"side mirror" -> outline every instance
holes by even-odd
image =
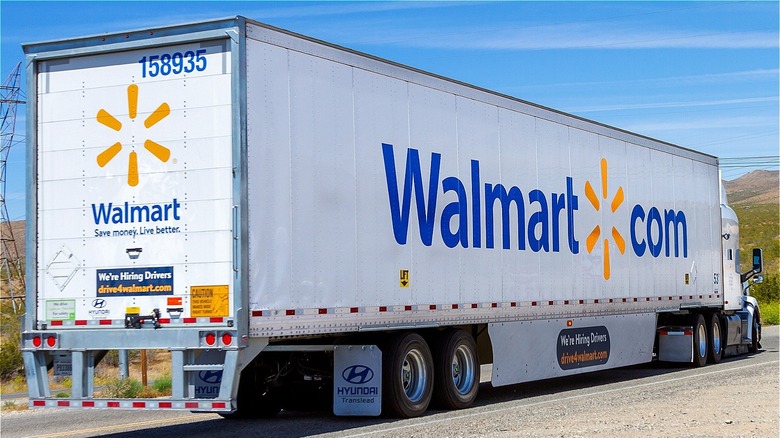
[[[763,283],[764,279],[764,277],[760,275],[756,275],[758,276],[753,277],[752,281],[754,284],[758,284]]]
[[[762,249],[758,248],[753,248],[753,273],[757,274],[763,271],[763,264]]]
[[[753,263],[752,270],[745,273],[740,274],[740,278],[742,283],[746,282],[755,275],[763,271],[763,262],[762,249],[758,248],[753,248]]]

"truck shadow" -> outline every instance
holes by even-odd
[[[268,419],[223,419],[212,414],[193,414],[193,422],[117,434],[105,435],[111,437],[148,437],[150,432],[162,436],[212,437],[258,436],[280,438],[293,438],[330,433],[349,434],[349,430],[366,427],[370,429],[359,431],[366,434],[381,434],[384,427],[395,427],[405,421],[412,422],[417,420],[402,420],[380,417],[337,417],[332,414],[328,405],[304,410],[283,410],[278,416]],[[515,400],[539,398],[541,403],[555,401],[545,397],[558,393],[582,390],[584,394],[592,392],[599,392],[599,388],[618,383],[635,381],[639,379],[673,375],[678,374],[682,377],[694,370],[689,364],[653,363],[601,371],[495,388],[485,381],[480,386],[480,394],[472,409]],[[447,416],[453,412],[432,408],[421,418],[422,422],[442,416]],[[723,359],[722,363],[748,359],[757,355],[751,354],[739,357]],[[197,419],[199,415],[203,416],[202,420]]]

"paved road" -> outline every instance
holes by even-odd
[[[476,407],[460,411],[432,411],[420,418],[407,420],[376,418],[338,418],[327,412],[285,412],[271,420],[225,420],[213,414],[192,414],[183,412],[38,410],[2,413],[0,428],[3,438],[22,437],[46,437],[113,436],[146,438],[150,435],[190,437],[253,436],[294,437],[311,436],[379,436],[383,437],[432,436],[492,436],[496,437],[535,436],[623,436],[631,434],[639,436],[778,436],[778,340],[780,328],[776,326],[764,329],[763,351],[757,354],[725,359],[722,363],[699,369],[658,364],[650,364],[553,380],[495,388],[483,383]]]

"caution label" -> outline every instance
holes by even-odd
[[[229,316],[229,290],[228,285],[213,285],[211,286],[192,286],[190,289],[190,317],[224,317]]]

